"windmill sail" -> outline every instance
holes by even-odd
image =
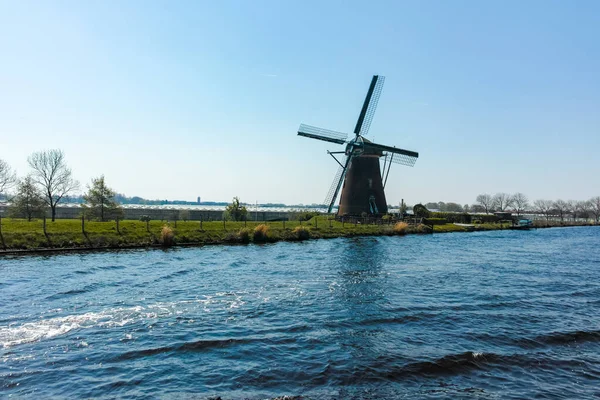
[[[370,85],[354,131],[355,135],[366,135],[368,132],[381,94],[383,85],[385,80],[385,76],[374,75]]]
[[[397,153],[395,153],[391,159],[387,162],[390,163],[398,164],[402,165],[412,167],[415,165],[417,158]]]
[[[331,213],[334,204],[339,192],[339,190],[343,181],[350,161],[352,157],[347,157],[344,155],[340,163],[341,164],[338,169],[331,186],[325,199],[323,203],[328,206],[328,213]]]
[[[387,162],[391,162],[408,166],[414,166],[416,161],[419,156],[418,152],[411,151],[390,146],[382,145],[370,142],[365,142],[364,145],[365,149],[380,151],[385,155],[395,155]]]
[[[334,131],[316,127],[304,124],[301,124],[298,131],[298,135],[307,137],[319,140],[340,144],[344,144],[348,135],[344,133]]]

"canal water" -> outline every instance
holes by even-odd
[[[186,398],[261,399],[287,395],[313,399],[443,398],[489,399],[524,398],[590,398],[600,396],[600,227],[583,227],[514,231],[501,231],[397,237],[345,238],[298,243],[90,253],[0,258],[0,397],[153,398]]]

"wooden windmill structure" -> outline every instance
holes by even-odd
[[[330,214],[341,188],[341,194],[338,215],[361,215],[365,213],[372,215],[381,215],[387,213],[387,203],[384,191],[392,162],[413,167],[419,155],[417,152],[375,143],[365,138],[371,124],[382,89],[385,77],[376,75],[372,79],[362,108],[354,130],[354,136],[348,141],[347,134],[307,125],[301,123],[297,135],[347,146],[344,151],[327,152],[339,163],[339,168],[324,202],[327,207]],[[379,162],[383,159],[383,165]]]

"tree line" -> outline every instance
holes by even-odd
[[[587,200],[550,200],[540,199],[530,202],[527,196],[522,193],[509,194],[505,193],[498,193],[494,195],[486,194],[481,194],[476,197],[476,203],[471,210],[473,212],[484,212],[487,214],[493,212],[504,212],[508,211],[515,212],[518,216],[525,213],[538,214],[543,216],[548,220],[551,218],[558,218],[562,221],[570,215],[572,219],[583,218],[589,219],[593,218],[596,222],[600,222],[600,195]]]
[[[500,192],[493,195],[489,194],[479,194],[476,198],[475,203],[462,205],[451,202],[436,202],[420,203],[429,211],[434,210],[442,212],[482,214],[490,214],[496,212],[511,212],[519,216],[523,214],[536,214],[541,215],[548,220],[551,218],[558,218],[562,221],[569,217],[575,219],[580,218],[593,219],[597,222],[600,222],[600,195],[587,200],[550,200],[540,199],[530,202],[529,198],[523,193],[516,193],[512,194]]]
[[[44,216],[49,207],[52,221],[55,221],[57,205],[67,197],[67,196],[80,188],[79,182],[73,178],[71,169],[67,165],[64,152],[58,149],[52,149],[32,153],[28,158],[29,172],[24,178],[18,178],[15,172],[5,161],[0,159],[0,194],[10,202],[9,216],[26,218],[30,221],[34,218]],[[82,207],[84,215],[90,219],[97,219],[102,221],[122,218],[123,210],[115,200],[116,193],[106,185],[103,175],[97,178],[93,178],[87,186],[87,190],[84,194]]]

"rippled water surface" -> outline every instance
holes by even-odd
[[[264,245],[195,248],[0,258],[0,397],[209,397],[262,399],[290,395],[312,398],[591,398],[600,394],[600,227],[396,237],[372,237]]]

